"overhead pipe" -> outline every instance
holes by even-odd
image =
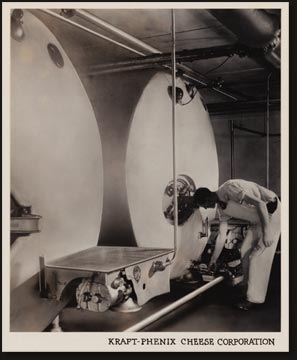
[[[238,101],[238,96],[245,99],[249,98],[246,95],[238,93],[233,93],[233,90],[227,89],[223,89],[213,86],[209,86],[210,80],[203,76],[187,66],[181,64],[177,64],[176,67],[182,72],[181,76],[197,84],[210,88],[215,91],[235,101]],[[42,9],[38,9],[38,11],[42,12],[81,30],[82,30],[100,38],[115,44],[132,52],[142,56],[146,56],[146,54],[128,46],[120,42],[114,40],[108,37],[90,29],[73,21],[69,19],[66,11],[62,12],[63,16],[60,15],[50,10]],[[138,39],[132,36],[98,18],[94,16],[88,12],[83,10],[75,10],[72,15],[72,16],[77,13],[82,17],[86,19],[90,18],[94,24],[98,19],[99,23],[96,25],[103,27],[106,23],[106,29],[115,33],[118,35],[123,36],[127,40],[135,42],[136,46],[141,46],[142,48],[157,54],[162,54],[159,50],[150,46]],[[162,65],[169,70],[170,70],[170,67],[166,65]],[[103,73],[108,73],[107,69]],[[113,71],[117,72],[118,70]]]
[[[136,50],[120,42],[114,40],[108,37],[90,29],[71,20],[54,12],[50,10],[44,9],[36,9],[39,11],[46,14],[51,16],[70,25],[102,39],[110,42],[123,48],[139,55],[145,55],[144,53]]]
[[[233,44],[229,45],[224,45],[212,47],[179,51],[175,53],[176,61],[189,62],[197,60],[216,58],[226,56],[230,57],[234,55],[245,56],[263,56],[263,51],[260,51],[239,45],[240,44]],[[128,67],[136,65],[157,65],[155,64],[163,65],[167,65],[171,63],[172,53],[164,53],[160,54],[147,55],[143,57],[139,57],[122,61],[109,63],[101,64],[90,66],[91,72],[98,70],[106,70],[110,68],[116,68],[120,67],[123,68],[126,66]]]
[[[110,32],[119,36],[123,39],[128,41],[132,44],[149,53],[154,53],[159,54],[162,52],[157,49],[145,43],[133,36],[110,24],[87,11],[78,9],[76,11],[75,9],[75,14],[81,18],[90,22]]]
[[[272,15],[261,9],[210,9],[208,11],[237,36],[242,44],[252,47],[258,47],[262,48],[273,42],[278,35],[280,26],[277,16]]]
[[[100,38],[117,45],[121,47],[139,55],[145,56],[145,53],[139,51],[124,44],[114,40],[108,37],[90,29],[73,21],[69,19],[68,12],[62,10],[62,16],[50,10],[44,9],[37,9],[37,10],[55,18],[74,27]],[[188,78],[203,85],[207,85],[208,84],[198,79],[196,74],[193,70],[189,68],[188,71],[192,73],[187,75]],[[123,33],[121,30],[114,27],[109,24],[108,29],[115,29],[121,33]],[[225,94],[235,100],[237,99],[231,95]],[[72,12],[72,17],[78,10]],[[155,54],[157,50],[159,54],[160,53],[158,50],[154,49]],[[132,35],[127,34],[129,39]],[[147,44],[141,42],[143,46]],[[96,17],[92,16],[92,18],[99,19]],[[85,13],[90,14],[85,12],[82,14],[86,15]],[[186,71],[185,67],[183,71]],[[116,73],[119,70],[115,70]],[[137,40],[139,39],[134,38]],[[107,71],[104,72],[107,73]],[[180,66],[182,65],[177,65]]]
[[[226,27],[236,35],[241,43],[254,48],[262,48],[267,51],[266,58],[269,61],[276,67],[280,68],[280,59],[278,55],[275,51],[279,46],[280,42],[280,22],[277,15],[271,14],[262,9],[209,9],[208,11]]]
[[[84,10],[76,9],[75,14],[84,19],[116,35],[117,35],[135,45],[145,51],[155,54],[163,54],[160,50],[151,46],[131,35],[114,26]],[[177,64],[176,67],[184,73],[183,76],[197,83],[207,86],[209,82],[203,75],[199,74],[192,69],[187,66],[181,64]],[[237,95],[232,94],[231,90],[225,91],[214,86],[213,85],[212,89],[217,92],[233,100],[238,100]]]
[[[92,70],[88,70],[85,68],[81,68],[81,71],[85,74],[83,75],[93,76],[97,76],[109,74],[124,72],[128,71],[132,71],[148,69],[157,68],[162,69],[162,65],[154,64],[131,64],[131,65],[108,67],[104,67],[101,69]]]

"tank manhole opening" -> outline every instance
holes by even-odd
[[[191,203],[191,199],[196,190],[195,184],[192,178],[187,175],[182,174],[177,176],[177,186],[178,218],[178,225],[182,225],[192,214],[194,210],[192,208]],[[163,213],[165,218],[170,224],[174,225],[174,183],[172,179],[167,185],[164,192],[163,197],[162,205]]]

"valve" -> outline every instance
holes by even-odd
[[[177,201],[178,204],[177,209],[178,221],[178,225],[185,223],[192,214],[194,210],[191,205],[192,203],[192,197],[196,189],[194,181],[187,175],[178,175],[177,182],[176,181]],[[166,219],[170,224],[174,225],[174,182],[170,181],[167,185],[164,192],[162,205],[163,209],[163,213]]]
[[[149,277],[151,277],[158,271],[164,271],[166,266],[162,263],[164,262],[158,261],[154,261],[156,262],[153,262],[151,267],[149,271]]]

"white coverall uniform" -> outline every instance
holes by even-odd
[[[241,249],[242,262],[245,280],[248,286],[247,291],[247,300],[254,303],[264,303],[267,291],[270,275],[273,259],[280,235],[280,216],[281,208],[279,199],[275,193],[253,182],[242,180],[232,179],[222,184],[216,192],[220,200],[227,203],[225,210],[218,205],[218,214],[221,221],[224,221],[231,217],[248,221],[251,223],[244,240]],[[277,206],[273,213],[269,213],[269,227],[270,233],[273,239],[271,246],[265,247],[263,240],[263,235],[260,220],[255,206],[246,203],[243,199],[245,194],[255,197],[267,203],[277,201]]]

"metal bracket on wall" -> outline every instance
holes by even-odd
[[[11,195],[11,207],[12,205],[11,214],[10,225],[11,241],[11,245],[19,236],[27,236],[31,234],[40,232],[39,221],[42,217],[40,215],[32,214],[31,210],[32,206],[30,205],[24,205],[19,203],[13,195]]]

